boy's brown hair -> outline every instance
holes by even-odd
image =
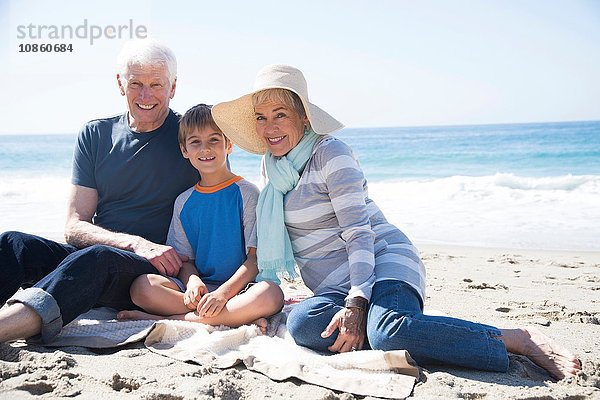
[[[180,121],[179,127],[178,138],[180,145],[186,148],[186,139],[194,130],[203,128],[209,126],[217,132],[222,133],[227,144],[229,140],[219,127],[217,125],[211,115],[211,105],[202,104],[198,104],[186,111]]]

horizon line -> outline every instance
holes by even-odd
[[[514,125],[526,125],[545,124],[568,123],[587,123],[600,122],[600,119],[592,119],[588,120],[567,120],[545,121],[512,122],[473,123],[440,124],[426,125],[394,125],[372,126],[345,126],[341,129],[380,129],[403,128],[403,129],[418,128],[464,127],[483,126]],[[0,132],[0,136],[34,135],[77,135],[78,132]]]

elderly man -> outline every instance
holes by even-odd
[[[130,284],[138,275],[158,272],[164,275],[176,275],[182,263],[180,256],[170,247],[164,245],[176,196],[197,182],[199,177],[195,169],[181,155],[177,139],[179,115],[170,110],[169,103],[176,91],[176,60],[170,48],[151,40],[139,40],[126,43],[119,57],[117,81],[120,92],[127,100],[127,112],[113,117],[90,121],[82,129],[77,140],[74,154],[71,192],[68,203],[68,214],[65,232],[66,245],[17,231],[0,234],[0,305],[5,303],[9,305],[0,311],[0,342],[39,335],[44,342],[52,339],[66,324],[97,304],[125,310],[134,307],[129,295]],[[32,286],[28,288],[17,292],[18,288]]]

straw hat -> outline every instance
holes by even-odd
[[[267,151],[267,147],[263,140],[256,132],[256,119],[252,99],[253,94],[265,89],[280,88],[289,90],[297,94],[301,100],[313,131],[318,134],[324,135],[343,128],[342,124],[322,109],[309,102],[307,84],[302,72],[296,68],[286,65],[268,65],[260,70],[255,78],[254,87],[252,92],[235,100],[214,105],[212,109],[212,115],[216,123],[233,143],[245,150],[257,154],[263,154]]]

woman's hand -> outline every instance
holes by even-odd
[[[201,299],[204,296],[208,293],[208,289],[202,280],[196,275],[191,275],[186,286],[186,291],[183,298],[184,304],[188,309],[192,310],[196,310]]]
[[[365,316],[366,310],[359,308],[351,307],[353,308],[344,308],[336,313],[329,324],[321,334],[321,337],[326,338],[330,336],[337,328],[339,331],[338,337],[332,346],[327,348],[331,351],[340,353],[362,349],[364,344],[366,327],[365,323],[366,319]]]

